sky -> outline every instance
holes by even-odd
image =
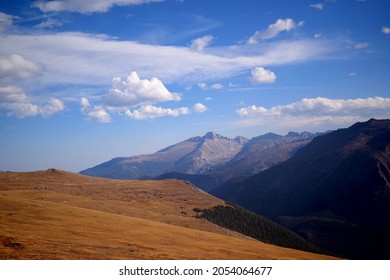
[[[56,168],[77,172],[119,156],[129,156],[153,152],[194,136],[200,136],[212,131],[227,137],[243,136],[249,138],[270,132],[285,134],[291,131],[321,132],[350,126],[354,123],[372,118],[383,119],[390,117],[390,0],[325,0],[321,1],[257,0],[56,0],[25,1],[18,0],[0,2],[0,170],[27,171]]]

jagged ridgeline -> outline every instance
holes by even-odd
[[[227,206],[221,205],[205,209],[194,208],[193,210],[196,214],[198,218],[203,218],[211,222],[220,226],[243,234],[263,242],[279,246],[317,253],[326,253],[314,245],[308,242],[298,235],[288,229],[265,218],[257,215],[241,207],[229,203]]]

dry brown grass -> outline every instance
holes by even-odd
[[[201,219],[194,218],[193,208],[206,208],[225,203],[182,181],[173,180],[155,181],[125,181],[94,178],[57,170],[27,173],[17,173],[9,172],[0,174],[0,259],[328,259],[332,257],[268,245],[222,228]]]

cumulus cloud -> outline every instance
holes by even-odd
[[[27,60],[21,56],[16,54],[13,54],[7,57],[0,57],[0,83],[10,83],[40,75],[41,75],[43,71],[43,67],[31,61]]]
[[[325,6],[325,4],[319,3],[315,4],[311,4],[310,7],[320,10],[323,10]]]
[[[41,107],[39,107],[39,115],[41,115],[43,117],[49,117],[54,114],[63,111],[65,108],[64,104],[61,100],[54,98],[50,98],[49,102],[43,106]]]
[[[47,1],[41,0],[33,3],[32,6],[40,9],[43,13],[54,12],[58,12],[67,11],[83,13],[106,12],[114,6],[121,6],[140,5],[145,3],[158,2],[165,1],[163,0],[97,0],[91,1],[69,0],[61,0]]]
[[[280,33],[284,31],[289,31],[304,24],[303,22],[295,23],[292,19],[288,18],[286,19],[279,19],[274,23],[268,26],[268,28],[264,30],[260,31],[256,31],[254,35],[249,38],[248,43],[250,44],[254,44],[264,40],[270,39],[275,37]]]
[[[385,34],[390,34],[390,27],[387,26],[383,26],[382,28],[382,32]]]
[[[5,87],[0,87],[0,109],[7,111],[7,115],[10,116],[20,118],[39,116],[45,117],[46,118],[65,109],[65,107],[62,101],[54,98],[50,98],[49,102],[43,105],[37,105],[30,102],[28,97],[23,90],[17,87],[11,86],[7,86]]]
[[[198,113],[201,113],[206,111],[209,109],[206,106],[200,103],[196,103],[193,107],[194,111]]]
[[[372,118],[390,118],[390,98],[378,97],[350,99],[333,99],[318,97],[316,98],[306,98],[294,103],[283,105],[279,105],[268,108],[253,105],[240,109],[236,111],[243,119],[237,123],[237,125],[246,126],[268,125],[280,129],[298,129],[318,131],[325,130],[351,124],[358,121],[363,121]]]
[[[271,71],[262,67],[255,67],[251,72],[251,77],[252,75],[251,81],[254,83],[274,83],[276,80],[276,74]]]
[[[83,114],[87,116],[88,119],[95,120],[102,123],[110,123],[111,121],[111,117],[102,106],[91,106],[88,99],[84,97],[80,99],[81,110],[80,108],[80,110]]]
[[[210,35],[207,35],[196,39],[191,42],[190,49],[198,52],[202,52],[206,46],[207,46],[213,41],[214,37]]]
[[[221,84],[217,83],[213,84],[210,86],[207,84],[203,82],[199,83],[198,82],[198,87],[203,90],[207,90],[211,89],[218,90],[222,89],[225,87]]]
[[[129,118],[137,120],[151,120],[155,118],[168,116],[177,117],[177,116],[190,114],[190,112],[189,108],[185,107],[175,108],[176,109],[158,107],[151,105],[142,105],[141,107],[137,109],[132,111],[129,109],[125,111],[125,115]]]
[[[132,71],[125,81],[120,77],[114,77],[112,81],[112,88],[104,99],[104,103],[110,106],[117,107],[148,105],[154,104],[159,102],[172,101],[177,101],[181,100],[180,94],[170,92],[159,79],[155,78],[149,79],[141,79],[135,71]]]

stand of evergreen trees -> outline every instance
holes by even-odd
[[[212,208],[204,209],[194,208],[193,210],[196,214],[196,218],[203,218],[222,227],[232,230],[251,237],[263,242],[279,246],[291,248],[317,253],[326,253],[314,245],[308,242],[304,239],[286,228],[267,219],[240,207],[233,205],[226,206],[222,205],[219,205]]]

